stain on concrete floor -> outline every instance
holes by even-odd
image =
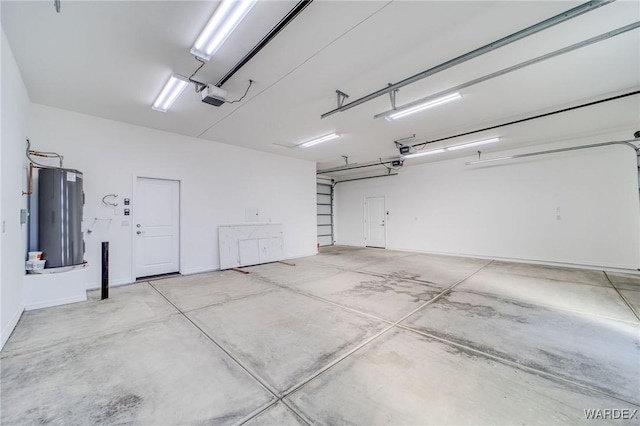
[[[304,259],[280,277],[276,268],[255,266],[250,279],[231,277],[242,284],[236,287],[221,273],[212,273],[205,284],[197,277],[174,277],[153,287],[145,283],[113,289],[108,305],[97,300],[27,313],[0,356],[1,424],[292,424],[453,424],[574,423],[584,420],[583,408],[640,408],[640,323],[615,319],[624,304],[609,293],[602,298],[601,273],[559,268],[538,268],[501,262],[493,265],[482,280],[474,280],[475,272],[489,261],[345,247],[330,247],[312,259]],[[505,294],[485,294],[482,285],[494,276],[525,288],[527,283],[553,281],[555,287],[538,287],[535,299],[524,300]],[[593,312],[574,312],[546,303],[558,296],[546,288],[563,288],[563,298],[578,290],[582,308],[597,307]],[[626,292],[638,291],[634,274],[611,277]],[[445,285],[468,275],[472,278],[450,291]],[[582,283],[601,291],[584,292],[575,283]],[[171,303],[194,309],[179,313]],[[412,313],[401,325],[391,322]]]

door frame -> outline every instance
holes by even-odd
[[[364,247],[368,247],[366,238],[367,234],[367,212],[368,206],[367,199],[372,198],[382,198],[384,203],[383,208],[383,215],[385,223],[384,230],[384,247],[380,247],[383,249],[387,249],[387,237],[388,219],[386,205],[386,195],[365,195],[363,203],[363,237]],[[371,247],[374,248],[379,248],[377,247]]]
[[[130,218],[131,236],[131,264],[130,275],[132,283],[136,282],[136,267],[137,263],[136,254],[136,228],[135,226],[137,210],[136,205],[137,195],[137,183],[139,178],[148,179],[170,181],[178,181],[178,205],[179,219],[178,223],[179,231],[178,257],[179,255],[178,271],[181,275],[183,272],[183,225],[182,202],[182,179],[179,177],[169,177],[165,176],[161,177],[147,174],[134,174],[132,179],[131,212]]]

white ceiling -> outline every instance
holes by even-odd
[[[580,2],[430,1],[313,1],[292,23],[224,85],[231,100],[242,95],[250,79],[256,81],[244,101],[215,108],[201,102],[193,90],[186,91],[167,114],[153,111],[150,106],[172,71],[189,76],[199,65],[189,53],[191,45],[216,7],[218,2],[193,1],[63,1],[60,15],[55,12],[52,1],[2,1],[2,24],[33,102],[195,137],[315,161],[320,169],[344,164],[342,155],[349,156],[351,162],[365,162],[397,155],[393,141],[416,133],[416,142],[443,137],[640,87],[640,30],[633,31],[463,90],[463,99],[391,123],[372,116],[391,108],[388,95],[321,120],[320,115],[336,108],[336,88],[350,95],[348,102],[569,9]],[[398,105],[433,94],[500,69],[640,20],[640,1],[618,1],[401,89],[397,96]],[[640,95],[525,124],[449,141],[449,145],[488,136],[502,136],[502,142],[482,150],[485,152],[541,143],[623,127],[640,127]],[[219,52],[195,77],[214,84],[297,3],[293,1],[263,1],[259,2]],[[285,148],[333,131],[343,134],[343,138],[307,149]],[[463,150],[413,161],[429,161],[471,154]]]

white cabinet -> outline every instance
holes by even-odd
[[[241,225],[222,225],[218,227],[219,237],[220,269],[224,269],[272,262],[284,259],[282,224],[243,224]]]

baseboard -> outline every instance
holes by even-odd
[[[76,296],[65,298],[59,299],[49,300],[45,302],[41,302],[27,305],[25,305],[25,310],[27,311],[44,308],[57,306],[65,304],[80,302],[86,301],[87,299],[86,294],[84,297],[80,296]]]
[[[22,314],[25,310],[25,308],[22,304],[14,314],[10,320],[3,329],[0,336],[0,352],[8,340],[19,321]]]
[[[218,271],[220,270],[218,265],[209,265],[193,268],[183,268],[180,272],[181,275],[192,275]],[[109,287],[114,287],[132,284],[136,282],[126,278],[109,282]],[[317,254],[315,250],[308,253],[304,253],[299,255],[285,257],[280,260],[294,260],[300,258],[313,256]],[[86,285],[86,290],[89,291],[101,289],[101,283],[97,282],[91,282]]]
[[[136,282],[130,280],[132,279],[126,278],[123,279],[115,280],[109,282],[109,287],[115,287],[132,284]],[[86,283],[86,289],[87,291],[91,291],[101,289],[101,283],[97,282]]]
[[[425,250],[408,249],[399,247],[385,247],[390,250],[421,254],[429,254],[445,256],[491,260],[528,264],[571,268],[589,270],[605,271],[609,272],[620,273],[640,274],[640,269],[630,268],[624,266],[600,265],[575,263],[558,261],[550,261],[531,259],[514,258],[495,256],[490,256],[471,254],[442,252]],[[338,246],[365,248],[364,246],[348,244],[336,244]]]
[[[192,268],[186,268],[180,271],[181,275],[192,275],[210,272],[219,271],[219,267],[217,267],[213,265],[209,265],[207,266]]]
[[[639,274],[640,271],[637,269],[620,266],[586,264],[557,261],[551,261],[531,259],[513,258],[507,257],[478,255],[470,254],[452,253],[432,251],[408,249],[395,247],[387,247],[388,250],[402,251],[407,252],[425,254],[430,254],[455,257],[472,258],[491,260],[547,266],[563,267],[579,269],[602,271]]]

